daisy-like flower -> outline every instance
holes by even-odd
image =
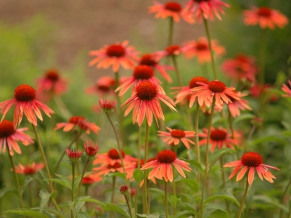
[[[281,13],[280,11],[266,7],[261,7],[257,8],[255,7],[251,10],[246,10],[242,13],[244,13],[244,23],[247,25],[251,25],[253,26],[258,24],[262,29],[268,28],[272,30],[277,26],[277,27],[282,28],[286,25],[288,24],[288,20],[286,16]]]
[[[206,19],[214,20],[214,14],[220,21],[221,19],[220,14],[218,13],[224,14],[222,7],[230,7],[229,5],[225,3],[220,0],[189,0],[186,4],[186,5],[182,12],[182,16],[185,21],[188,22],[190,16],[190,19],[193,15],[194,13],[194,18],[197,18],[200,23],[204,17]]]
[[[52,96],[55,95],[59,95],[65,92],[67,88],[67,83],[64,79],[60,77],[59,72],[55,69],[51,69],[47,71],[46,70],[45,76],[37,80],[37,88],[36,88],[38,96],[40,96],[41,99],[48,99]]]
[[[184,47],[181,47],[177,45],[170,45],[172,46],[168,46],[162,51],[158,51],[154,53],[154,54],[158,61],[159,60],[165,57],[176,56],[177,56],[184,52],[187,47],[183,46]]]
[[[254,61],[254,58],[243,54],[239,54],[241,55],[237,55],[234,59],[229,59],[225,60],[222,64],[222,69],[225,74],[229,77],[236,81],[242,80],[246,80],[251,82],[255,82],[255,77],[257,73],[257,68]]]
[[[57,123],[56,128],[55,126],[54,130],[58,130],[62,128],[64,132],[67,132],[77,127],[78,127],[82,130],[83,130],[88,134],[90,134],[90,131],[94,132],[95,134],[99,134],[98,133],[100,129],[96,124],[88,122],[84,117],[80,116],[73,116],[68,120],[70,121],[66,122]]]
[[[231,102],[227,104],[227,106],[231,114],[234,118],[238,116],[240,116],[240,110],[246,110],[244,109],[251,110],[252,110],[249,105],[247,100],[243,99],[247,94],[244,94],[240,92],[236,92],[239,98],[238,100],[233,98],[229,98],[231,99]]]
[[[110,174],[108,173],[113,173],[118,172],[123,173],[123,168],[121,164],[122,163],[115,162],[114,164],[110,164],[102,165],[98,167],[93,168],[94,173],[98,176],[101,177],[99,176],[104,176]],[[125,171],[127,172],[129,166],[124,166]]]
[[[195,144],[195,143],[189,139],[187,138],[191,138],[195,136],[195,132],[193,131],[186,131],[178,129],[172,129],[168,127],[167,128],[169,132],[158,131],[158,136],[160,136],[163,138],[163,142],[170,144],[178,145],[180,142],[180,141],[188,148],[186,149],[190,149],[190,144],[196,145]]]
[[[33,143],[33,141],[30,136],[29,136],[24,133],[27,129],[28,128],[22,128],[16,129],[15,130],[12,122],[8,120],[3,120],[0,124],[0,152],[6,152],[6,147],[8,148],[11,155],[13,155],[14,151],[19,154],[21,154],[21,151],[17,141],[19,141],[26,146]]]
[[[208,80],[205,77],[197,76],[190,80],[189,85],[184,87],[175,87],[171,88],[174,89],[179,90],[177,96],[174,98],[176,99],[175,104],[179,103],[187,97],[188,98],[189,96],[189,108],[191,108],[196,100],[197,98],[197,96],[195,96],[193,91],[191,90],[196,87],[201,86],[201,85],[197,83],[201,82],[205,84],[208,84]]]
[[[20,164],[15,167],[15,169],[16,173],[21,174],[28,175],[32,175],[36,173],[40,170],[44,168],[44,164],[42,163],[36,164],[38,163],[33,162],[32,164],[28,164],[24,166],[25,165]]]
[[[86,154],[88,158],[92,158],[95,157],[95,156],[99,150],[99,147],[97,143],[93,143],[92,141],[86,141],[84,144],[84,149]]]
[[[10,109],[15,105],[14,114],[13,124],[15,129],[21,122],[24,114],[26,116],[27,120],[35,126],[37,126],[37,116],[41,121],[43,120],[41,112],[41,109],[47,116],[51,117],[49,115],[54,113],[49,107],[37,100],[36,99],[36,93],[35,89],[28,85],[24,84],[19,86],[14,90],[14,98],[0,103],[0,113],[3,114],[2,117],[1,121],[3,120]]]
[[[148,81],[142,81],[136,88],[133,95],[120,106],[129,105],[125,112],[124,116],[127,116],[133,109],[133,123],[137,122],[140,127],[141,124],[146,116],[147,123],[150,127],[152,125],[153,115],[156,120],[163,119],[164,121],[164,116],[159,100],[165,103],[172,111],[177,111],[174,107],[174,102],[170,98],[163,94],[158,92],[158,89],[156,85]]]
[[[179,22],[182,10],[180,3],[172,1],[168,2],[164,3],[166,4],[159,3],[159,2],[155,0],[154,3],[154,5],[149,7],[149,13],[156,13],[155,18],[160,18],[164,19],[168,17],[172,17],[175,22]],[[193,17],[190,16],[186,18],[187,20],[187,22],[192,23],[194,22]]]
[[[108,76],[103,76],[99,78],[98,78],[93,86],[91,86],[86,89],[86,93],[89,94],[96,94],[100,96],[108,95],[110,94],[114,94],[114,89],[116,85],[116,80]]]
[[[109,113],[113,110],[114,110],[116,105],[116,101],[114,100],[105,100],[101,99],[100,98],[99,103],[101,107],[105,113]]]
[[[264,164],[263,163],[263,159],[260,154],[259,154],[255,152],[246,152],[241,158],[241,160],[236,161],[227,163],[223,166],[226,167],[234,167],[234,168],[229,178],[230,179],[236,174],[237,174],[236,181],[238,181],[242,179],[248,170],[248,183],[251,185],[254,179],[255,172],[256,170],[259,177],[263,182],[263,178],[265,178],[268,182],[273,183],[273,179],[277,178],[270,172],[268,168],[276,170],[279,170],[279,168],[272,166]]]
[[[173,180],[173,171],[172,167],[173,165],[182,177],[186,178],[186,176],[183,170],[190,172],[191,168],[189,167],[189,163],[186,162],[178,159],[176,153],[170,150],[165,150],[160,152],[159,152],[155,160],[145,163],[141,169],[141,170],[145,170],[150,168],[154,168],[153,169],[149,174],[148,179],[155,178],[162,180],[163,178],[167,183],[168,181],[172,182]]]
[[[286,94],[281,95],[284,97],[291,97],[291,89],[285,84],[283,84],[281,88],[281,90]],[[288,83],[291,88],[291,81],[289,80],[288,79]]]
[[[255,98],[257,98],[261,97],[261,96],[266,94],[270,85],[266,84],[260,84],[256,83],[254,84],[252,85],[254,86],[249,87],[250,95]]]
[[[185,44],[183,49],[184,51],[185,56],[190,59],[191,58],[196,56],[198,60],[199,63],[203,64],[211,61],[211,52],[207,39],[203,37],[202,37],[197,40],[193,40],[186,43]],[[219,45],[217,40],[211,40],[211,43],[212,49],[214,53],[217,57],[219,57],[225,53],[225,48]]]
[[[226,132],[228,131],[222,128],[213,128],[212,126],[210,134],[210,139],[209,143],[212,145],[211,150],[212,153],[217,146],[220,150],[223,146],[225,146],[232,149],[233,145],[237,145],[239,144],[239,140],[235,138],[235,139],[232,138],[230,133]],[[203,131],[203,133],[199,134],[199,137],[203,138],[203,139],[199,141],[200,146],[205,145],[207,142],[208,129],[204,128]]]
[[[90,56],[96,56],[96,58],[92,60],[89,64],[89,66],[93,66],[93,65],[97,64],[97,68],[102,68],[106,69],[110,67],[112,64],[113,70],[114,73],[118,72],[120,67],[121,66],[126,69],[130,69],[134,67],[135,65],[135,61],[137,61],[139,52],[137,52],[133,46],[128,46],[129,42],[128,41],[124,41],[120,44],[121,43],[117,43],[110,45],[106,45],[102,48],[98,50],[93,51],[89,52]]]
[[[208,107],[210,107],[212,103],[213,99],[214,96],[215,98],[215,105],[218,107],[222,107],[223,103],[227,104],[232,102],[231,98],[232,99],[240,100],[239,95],[235,92],[235,88],[230,87],[226,87],[224,83],[217,80],[213,80],[215,81],[212,81],[207,84],[199,82],[198,84],[202,85],[192,89],[195,93],[192,98],[197,97],[198,97],[198,102],[201,106],[205,104]]]
[[[87,185],[87,186],[92,184],[94,183],[98,183],[96,182],[102,181],[102,177],[98,176],[95,174],[92,173],[88,175],[83,177],[82,182],[83,185]]]
[[[69,158],[72,162],[79,161],[80,161],[83,153],[83,151],[75,150],[74,150],[68,148],[67,147],[66,152]]]
[[[135,67],[133,71],[133,75],[130,77],[124,80],[123,83],[114,91],[120,91],[119,96],[122,96],[133,84],[134,86],[133,90],[134,89],[143,81],[147,81],[151,82],[157,86],[159,90],[159,92],[164,93],[164,91],[162,87],[160,86],[161,82],[161,81],[157,79],[154,75],[154,71],[153,70],[150,66],[144,65],[140,65],[136,67]]]
[[[169,82],[172,82],[172,79],[168,73],[167,70],[174,70],[174,67],[170,66],[166,66],[159,64],[159,62],[158,57],[154,54],[145,54],[140,58],[139,65],[146,65],[159,72],[163,78]]]

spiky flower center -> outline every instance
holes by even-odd
[[[155,98],[157,96],[158,92],[157,87],[152,83],[148,81],[144,81],[137,86],[136,90],[136,94],[139,99],[144,100],[151,100]]]
[[[84,178],[83,176],[82,184],[87,185],[94,183],[94,179],[89,176],[85,176]]]
[[[208,83],[208,85],[209,89],[213,92],[218,92],[216,93],[223,92],[225,90],[226,86],[223,82],[217,81],[212,81]]]
[[[173,129],[171,132],[171,136],[174,138],[176,138],[180,139],[184,137],[185,137],[185,132],[182,130],[177,129]]]
[[[85,151],[88,156],[95,156],[99,149],[96,147],[97,148],[90,146],[88,147],[87,148],[86,146]]]
[[[159,152],[157,156],[157,159],[159,163],[166,163],[170,164],[174,162],[177,156],[176,153],[170,150],[165,150],[160,152]]]
[[[239,56],[238,54],[235,58],[235,60],[236,60],[242,63],[247,63],[248,61],[247,57],[245,55],[241,54]]]
[[[13,123],[11,121],[7,120],[3,120],[0,124],[0,138],[6,138],[10,136],[15,133],[14,126],[13,128]]]
[[[175,12],[180,12],[182,8],[180,4],[176,2],[167,2],[165,5],[165,9]]]
[[[130,191],[128,186],[124,185],[126,186],[121,186],[120,189],[121,194],[125,194],[129,192]]]
[[[125,50],[123,46],[116,44],[112,45],[111,45],[107,48],[107,52],[106,50],[108,56],[113,57],[121,57],[125,55]]]
[[[209,82],[206,78],[198,76],[193,78],[192,78],[189,84],[189,88],[192,88],[197,87],[202,85],[198,84],[197,83],[197,82],[201,82],[206,84],[210,83]]]
[[[197,43],[195,47],[196,49],[196,50],[200,51],[204,51],[208,49],[208,45],[204,43],[200,42],[201,43]]]
[[[227,132],[224,130],[218,129],[214,129],[216,130],[212,130],[210,134],[210,138],[215,141],[221,141],[225,140],[227,136]]]
[[[55,70],[51,70],[47,71],[45,76],[46,78],[47,79],[53,81],[51,82],[55,82],[59,79],[59,75],[57,71]]]
[[[204,2],[207,2],[211,0],[193,0],[198,3]]]
[[[168,55],[173,55],[175,51],[179,51],[180,47],[176,45],[171,45],[173,46],[168,46],[166,49],[166,50],[168,53]]]
[[[77,160],[80,159],[83,153],[82,151],[77,150],[73,150],[67,149],[66,151],[69,158],[69,159],[75,161],[73,160]]]
[[[154,72],[152,68],[146,65],[140,65],[136,67],[133,72],[133,75],[136,80],[146,80],[152,78],[154,76]]]
[[[19,86],[14,90],[14,96],[17,101],[30,101],[34,100],[36,96],[36,92],[35,89],[28,85],[24,84]]]
[[[272,12],[271,9],[270,9],[266,7],[262,7],[258,9],[257,13],[259,16],[266,17],[266,18],[270,17]]]
[[[29,175],[37,173],[36,172],[36,170],[34,168],[27,166],[24,168],[24,174]]]
[[[142,65],[146,65],[152,67],[154,67],[157,63],[157,62],[151,54],[146,54],[142,56],[139,64]]]
[[[111,149],[108,153],[108,157],[111,159],[118,160],[116,159],[120,159],[119,154],[119,152],[115,149]],[[125,157],[125,152],[121,150],[122,159],[123,158]]]
[[[97,84],[96,88],[98,88],[96,89],[102,92],[106,92],[106,93],[110,91],[111,89],[111,87],[106,85],[101,85]]]
[[[80,121],[84,121],[86,119],[84,117],[80,116],[73,116],[69,119],[69,123],[78,124],[79,124]]]
[[[120,163],[117,162],[113,164],[108,164],[107,167],[109,169],[116,169],[122,167]]]
[[[256,167],[262,164],[263,163],[263,159],[258,153],[254,152],[249,152],[245,153],[242,157],[241,160],[243,164],[243,165],[251,167]]]

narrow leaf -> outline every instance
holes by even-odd
[[[208,203],[217,199],[228,200],[234,202],[239,208],[240,204],[234,196],[228,195],[215,195],[211,196],[204,201],[205,206]]]
[[[134,178],[138,184],[143,180],[143,175],[144,175],[143,171],[142,171],[139,169],[135,169],[133,175]]]
[[[40,199],[41,197],[40,202],[40,212],[42,213],[43,208],[46,206],[47,206],[47,204],[51,195],[51,193],[50,193],[46,190],[45,189],[41,189],[39,193]]]

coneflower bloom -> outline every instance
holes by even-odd
[[[254,179],[255,171],[256,171],[260,179],[263,181],[264,177],[268,182],[273,183],[273,179],[277,178],[270,172],[268,168],[276,170],[279,170],[279,168],[272,166],[264,164],[263,163],[263,159],[260,154],[259,154],[255,152],[246,152],[241,158],[241,160],[236,161],[227,163],[223,166],[226,167],[234,167],[234,168],[229,178],[230,179],[236,174],[237,174],[236,181],[238,181],[242,179],[248,170],[248,183],[251,185]]]
[[[139,52],[137,52],[133,46],[128,46],[129,42],[128,41],[124,41],[120,44],[121,43],[117,43],[110,45],[106,45],[102,48],[98,50],[92,51],[89,52],[90,56],[96,56],[96,58],[92,60],[89,64],[89,66],[93,66],[93,65],[97,64],[97,68],[109,68],[112,64],[113,70],[114,73],[118,72],[120,67],[121,66],[126,69],[130,69],[134,67],[136,64],[134,63],[138,60],[138,56]]]
[[[285,84],[283,84],[281,88],[282,91],[286,93],[281,96],[285,97],[291,97],[291,89]],[[289,80],[288,79],[288,83],[291,88],[291,81]]]
[[[110,173],[113,173],[118,172],[123,173],[123,169],[122,164],[117,162],[113,164],[107,164],[96,167],[92,169],[96,175],[97,176],[99,177],[107,175]],[[128,166],[125,166],[124,168],[127,169]]]
[[[99,150],[99,148],[98,144],[91,141],[86,141],[84,144],[84,149],[86,154],[88,158],[92,158],[95,157],[95,156]]]
[[[212,81],[207,84],[199,82],[197,83],[201,85],[192,89],[195,93],[193,97],[198,97],[198,102],[201,106],[205,104],[208,107],[210,107],[212,103],[214,96],[215,98],[215,105],[218,107],[222,107],[223,103],[227,104],[232,102],[231,98],[232,99],[240,100],[239,95],[235,92],[235,88],[231,87],[227,87],[224,83],[217,80],[213,80],[215,81]]]
[[[36,164],[38,163],[33,162],[32,164],[28,164],[24,166],[25,165],[19,164],[15,167],[15,169],[16,173],[21,174],[28,175],[32,175],[36,173],[40,170],[44,168],[44,164],[42,163]]]
[[[203,37],[202,37],[197,40],[193,40],[186,43],[185,44],[183,49],[184,51],[184,55],[189,59],[196,56],[198,60],[198,62],[202,64],[211,61],[211,53],[209,45],[207,39]],[[212,49],[214,53],[217,57],[219,57],[225,53],[225,48],[219,45],[217,40],[211,40],[211,43]]]
[[[135,67],[133,71],[133,75],[130,77],[124,80],[123,83],[114,91],[120,91],[119,96],[121,96],[133,85],[134,85],[133,90],[143,81],[147,81],[151,82],[157,86],[159,90],[159,92],[164,93],[164,91],[162,87],[160,86],[161,82],[161,81],[154,76],[154,72],[152,68],[150,66],[144,65],[140,65],[136,67]]]
[[[160,3],[155,0],[154,3],[154,5],[149,7],[149,13],[156,13],[155,18],[160,18],[164,19],[168,17],[172,17],[175,22],[179,22],[182,10],[180,3],[172,1],[167,2],[164,4]],[[194,22],[193,18],[189,16],[188,18],[187,16],[187,20],[189,23],[193,23]]]
[[[163,78],[169,82],[172,82],[172,80],[170,76],[167,71],[168,70],[174,70],[174,67],[170,66],[161,65],[159,62],[158,57],[154,54],[145,54],[140,58],[139,65],[146,65],[159,72]]]
[[[257,83],[253,84],[250,88],[249,86],[250,96],[251,96],[255,98],[260,98],[261,96],[266,94],[270,85],[266,84],[260,84]]]
[[[51,117],[49,115],[54,113],[49,107],[37,100],[36,99],[36,93],[35,89],[28,85],[24,84],[19,86],[14,90],[14,98],[0,103],[0,113],[3,114],[2,117],[1,121],[3,120],[10,109],[15,105],[13,122],[14,128],[21,123],[24,114],[26,116],[27,120],[35,126],[37,126],[37,117],[41,120],[43,120],[41,112],[41,109],[47,116]]]
[[[141,170],[145,170],[150,168],[154,168],[153,169],[149,174],[148,179],[156,178],[161,180],[164,179],[167,183],[168,181],[172,182],[173,180],[173,171],[172,167],[173,165],[182,177],[186,178],[186,176],[183,170],[190,172],[191,168],[189,167],[189,163],[186,162],[178,159],[176,153],[170,150],[165,150],[160,152],[159,152],[155,160],[145,163],[141,169]]]
[[[236,81],[242,80],[246,80],[251,82],[255,82],[255,77],[258,71],[254,61],[254,58],[247,56],[243,54],[239,54],[241,55],[237,55],[234,59],[229,59],[225,60],[222,64],[222,69],[225,74],[230,78],[231,78]]]
[[[17,141],[19,141],[26,146],[33,143],[33,141],[30,136],[28,136],[23,132],[27,130],[27,128],[22,128],[16,129],[15,130],[12,122],[8,120],[3,120],[0,124],[0,152],[5,152],[7,147],[8,148],[11,155],[13,155],[14,151],[19,154],[21,154],[21,150],[19,146]]]
[[[156,120],[163,119],[164,121],[164,116],[159,100],[165,103],[172,111],[177,111],[174,107],[174,102],[170,98],[163,94],[158,92],[158,89],[156,85],[148,81],[143,81],[135,88],[134,93],[129,99],[124,102],[121,106],[129,105],[125,112],[124,116],[127,116],[133,109],[133,123],[137,122],[140,127],[141,124],[146,116],[147,123],[150,127],[152,125],[153,115]]]
[[[75,150],[67,148],[66,151],[67,155],[72,162],[79,161],[80,161],[83,153],[83,151]]]
[[[116,105],[116,101],[114,100],[109,100],[99,99],[99,103],[101,107],[105,113],[109,113],[113,110],[114,110]]]
[[[40,96],[40,98],[48,99],[52,96],[55,95],[59,95],[65,92],[67,88],[67,83],[64,79],[60,77],[59,72],[55,69],[50,69],[49,71],[48,69],[43,77],[37,80],[37,88],[36,88],[38,96]]]
[[[282,28],[286,25],[288,24],[288,18],[279,11],[277,10],[266,7],[261,7],[257,8],[255,7],[251,10],[246,10],[242,13],[244,13],[244,23],[247,25],[257,25],[257,24],[263,29],[268,28],[272,30],[277,26],[277,27]]]
[[[83,177],[82,181],[81,181],[83,185],[90,185],[94,183],[96,183],[100,181],[102,181],[102,177],[95,175],[97,174],[92,173],[88,175]]]
[[[82,116],[73,116],[68,120],[70,121],[66,122],[57,123],[56,128],[55,126],[54,130],[58,130],[62,128],[64,132],[67,132],[76,128],[77,127],[84,131],[88,134],[90,134],[90,131],[94,132],[97,135],[100,129],[96,124],[89,122]]]
[[[211,148],[211,152],[213,152],[217,146],[220,150],[223,146],[225,146],[232,149],[233,145],[238,145],[239,143],[238,139],[235,138],[235,139],[232,138],[230,133],[225,129],[221,128],[213,128],[212,126],[210,134],[210,138],[209,142],[212,146]],[[207,142],[208,129],[204,128],[202,133],[199,134],[199,137],[203,138],[203,139],[199,141],[200,146],[205,145]]]
[[[196,100],[197,98],[198,97],[193,94],[196,93],[191,90],[196,87],[201,86],[201,85],[197,83],[201,82],[205,84],[208,84],[208,80],[205,77],[197,76],[190,80],[189,85],[184,87],[173,87],[172,89],[180,90],[178,92],[178,93],[175,98],[175,104],[179,103],[180,102],[187,97],[188,98],[189,96],[189,108],[191,108]]]
[[[240,116],[240,110],[246,110],[244,109],[251,110],[252,110],[249,105],[247,100],[246,100],[242,98],[248,95],[245,92],[244,94],[240,92],[236,92],[239,98],[238,100],[233,98],[231,98],[231,102],[227,104],[227,106],[231,114],[234,118],[238,116]]]
[[[158,60],[159,60],[165,57],[177,56],[184,52],[187,47],[183,46],[184,47],[181,47],[177,45],[170,45],[172,46],[168,46],[162,51],[156,51],[154,54],[154,55],[157,59]]]
[[[230,7],[229,5],[225,3],[220,0],[189,0],[186,4],[186,5],[182,12],[182,16],[185,21],[188,21],[189,17],[193,16],[198,19],[198,22],[201,22],[203,18],[207,19],[214,20],[214,14],[220,21],[221,19],[219,13],[224,14],[222,7]]]
[[[158,136],[160,136],[163,138],[163,142],[164,142],[168,144],[172,144],[177,145],[181,142],[185,145],[187,149],[190,149],[190,144],[192,144],[194,145],[195,143],[189,139],[187,138],[191,138],[195,136],[195,132],[193,131],[186,131],[178,129],[172,129],[168,127],[167,128],[169,132],[158,131]]]
[[[96,94],[99,96],[109,95],[112,94],[113,96],[114,92],[114,89],[116,85],[116,80],[108,76],[103,76],[99,78],[98,78],[93,86],[91,86],[86,89],[86,93],[89,94]]]

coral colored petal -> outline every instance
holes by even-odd
[[[254,167],[250,167],[250,169],[248,175],[248,183],[251,184],[252,184],[252,183],[254,179],[255,170]]]
[[[236,178],[236,181],[238,181],[242,179],[246,172],[247,172],[248,168],[247,166],[246,166],[241,169],[241,170],[238,174]]]

